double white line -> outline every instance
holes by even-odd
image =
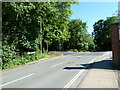
[[[65,88],[69,88],[78,78],[85,70],[86,69],[84,69],[80,70],[80,72],[74,77],[73,78],[73,79],[68,82],[64,87]]]

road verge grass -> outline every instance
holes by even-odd
[[[41,54],[40,52],[36,52],[33,54],[29,54],[25,53],[23,56],[15,58],[16,59],[11,60],[8,62],[2,64],[2,70],[12,68],[17,66],[24,65],[28,63],[36,61],[47,58],[51,58],[62,55],[63,54],[57,53],[46,53],[46,52]]]

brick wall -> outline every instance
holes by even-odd
[[[119,33],[119,27],[118,29],[119,24],[117,22],[116,24],[112,24],[111,26],[112,34],[112,44],[113,58],[113,62],[114,66],[118,67],[119,69],[120,67],[120,46]],[[117,77],[118,83],[118,90],[120,90],[120,70],[118,70],[118,79]]]
[[[116,24],[112,24],[111,26],[112,34],[112,44],[113,58],[113,63],[116,67],[120,67],[120,46],[119,33],[119,27],[118,29],[119,24],[117,22]]]

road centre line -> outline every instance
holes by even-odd
[[[52,68],[64,63],[68,61],[64,61],[64,62],[57,64],[49,68]],[[76,56],[79,57],[83,57],[81,56]]]
[[[0,87],[6,86],[7,85],[21,80],[31,76],[35,74],[33,73],[31,74],[30,74],[21,78],[8,82],[2,85],[0,85]]]
[[[78,78],[86,69],[89,65],[88,65],[84,67],[85,68],[81,70],[77,73],[78,74],[71,79],[73,80],[71,80],[63,87],[65,88],[69,88]],[[105,56],[107,52],[103,55],[98,57],[97,57],[93,59],[89,62],[87,63],[92,63],[98,58]],[[84,74],[84,76],[85,76],[85,75]],[[83,76],[83,78],[84,78],[84,77]]]
[[[106,52],[102,55],[104,56],[108,54],[110,52]]]
[[[109,55],[111,53],[109,52],[106,54]]]
[[[66,62],[65,60],[64,62],[57,64],[51,67],[52,68],[57,66]]]
[[[52,68],[64,63],[68,61],[64,61],[64,62],[57,64],[49,68]],[[76,56],[79,57],[83,57],[81,56]],[[68,55],[66,56],[70,56],[72,55]],[[65,56],[64,56],[62,57],[67,57]]]
[[[76,56],[79,57],[83,57],[81,56]]]

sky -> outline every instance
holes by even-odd
[[[71,19],[81,19],[82,21],[87,22],[87,27],[88,27],[87,29],[89,34],[91,34],[93,31],[93,27],[94,23],[101,19],[107,19],[105,18],[110,17],[115,15],[118,13],[115,11],[118,11],[118,2],[79,2],[79,3],[77,6],[76,4],[71,6],[71,11],[72,9],[73,13],[71,16]]]

